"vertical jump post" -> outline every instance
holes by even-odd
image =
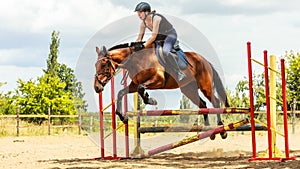
[[[276,128],[276,101],[272,103],[273,107],[271,112],[270,105],[270,98],[276,100],[276,88],[276,78],[274,78],[274,73],[270,78],[270,84],[269,81],[269,75],[268,70],[270,69],[272,71],[277,72],[275,69],[276,61],[271,61],[271,68],[268,67],[268,55],[266,49],[264,52],[264,62],[263,64],[253,59],[251,55],[251,43],[247,41],[247,51],[248,63],[249,85],[250,109],[251,124],[252,138],[252,158],[249,159],[249,161],[262,160],[273,160],[282,161],[291,160],[295,160],[295,157],[289,157],[288,134],[288,124],[286,106],[286,85],[285,76],[284,59],[281,59],[281,67],[282,99],[283,109],[284,119],[283,117],[284,122],[285,152],[285,156],[279,153],[276,147],[276,133],[270,129],[272,128]],[[256,152],[255,118],[254,115],[254,101],[252,71],[252,61],[264,66],[265,84],[266,106],[267,111],[268,145],[268,150],[267,148],[268,155],[261,157],[257,157]],[[270,85],[272,89],[270,94]],[[275,90],[273,89],[275,84]]]
[[[101,157],[94,159],[97,159],[118,160],[126,158],[129,158],[129,145],[128,128],[128,124],[124,124],[125,136],[125,157],[119,157],[117,154],[117,150],[116,125],[115,99],[115,95],[114,78],[112,78],[111,81],[111,103],[107,106],[104,109],[103,104],[103,96],[102,91],[99,95],[99,109],[100,129],[100,147]],[[109,107],[110,105],[111,107],[111,111],[112,111],[111,115],[112,125],[111,123],[112,133],[112,152],[112,156],[105,156],[105,148],[104,144],[105,140],[104,135],[104,117],[103,113],[105,109]],[[128,97],[124,96],[124,110],[126,113],[128,109],[127,104],[127,98]],[[124,87],[127,87],[126,79],[124,79]],[[125,74],[125,71],[122,72]]]

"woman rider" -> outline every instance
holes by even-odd
[[[155,13],[155,11],[151,12],[151,8],[149,4],[145,2],[141,2],[135,7],[135,12],[137,12],[138,16],[142,21],[140,25],[140,31],[138,37],[136,41],[142,41],[143,37],[145,33],[145,29],[148,28],[151,32],[152,30],[152,36],[145,43],[143,47],[141,48],[144,48],[151,47],[152,43],[156,41],[164,41],[163,50],[163,54],[165,58],[171,66],[176,73],[177,71],[177,77],[178,81],[181,81],[185,76],[185,75],[179,68],[178,64],[176,60],[176,55],[171,52],[171,50],[176,42],[177,40],[177,35],[176,31],[170,22],[163,16],[159,14]]]

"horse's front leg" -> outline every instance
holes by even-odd
[[[128,124],[128,117],[123,114],[122,109],[122,100],[123,96],[129,93],[129,86],[127,86],[127,87],[119,91],[117,97],[116,113],[119,117],[120,119],[124,124]]]
[[[118,92],[117,98],[116,113],[119,117],[121,121],[125,124],[128,124],[128,117],[125,115],[124,114],[122,110],[122,102],[123,96],[129,93],[133,93],[138,91],[138,84],[135,84],[132,80],[131,83],[126,87]]]
[[[153,98],[149,98],[149,95],[146,91],[145,93],[145,89],[144,85],[141,85],[141,83],[138,87],[138,91],[139,95],[142,97],[144,103],[146,104],[153,105],[157,105],[157,101]]]

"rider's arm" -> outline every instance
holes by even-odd
[[[138,36],[139,37],[135,40],[138,42],[138,41],[142,41],[145,31],[146,28],[143,22],[141,22],[140,26],[140,30]]]
[[[157,36],[159,28],[159,25],[161,21],[161,17],[159,16],[154,16],[153,20],[153,24],[152,22],[153,26],[152,35],[144,45],[145,47],[146,48],[152,45],[152,44],[155,40]]]

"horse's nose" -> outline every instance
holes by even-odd
[[[96,93],[99,93],[103,91],[103,87],[101,86],[96,85],[95,88]]]

